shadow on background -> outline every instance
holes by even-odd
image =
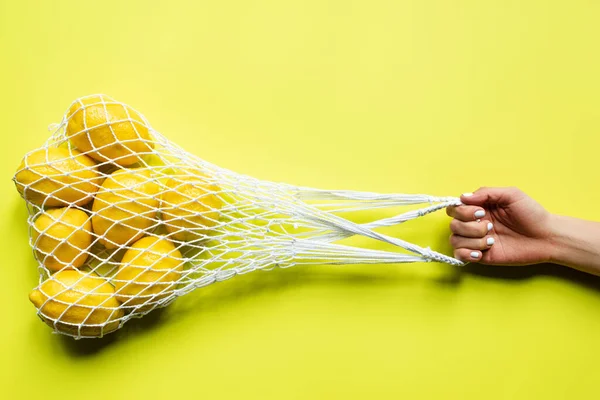
[[[462,267],[450,267],[454,273],[447,274],[436,280],[436,283],[448,285],[459,285],[465,277],[471,275],[493,279],[508,281],[520,281],[540,277],[552,277],[566,281],[586,288],[600,291],[600,277],[559,265],[547,263],[527,266],[491,266],[473,263]],[[433,247],[442,253],[451,255],[453,250],[449,243],[449,233],[445,233],[437,236]]]
[[[600,277],[559,265],[546,263],[542,264],[527,266],[513,266],[509,267],[489,266],[478,264],[469,264],[462,268],[462,274],[469,274],[503,280],[524,280],[542,276],[558,278],[586,288],[600,291]]]
[[[248,274],[235,277],[228,281],[201,288],[196,291],[177,300],[178,304],[176,313],[171,313],[170,317],[180,313],[209,311],[260,295],[268,294],[273,295],[306,286],[348,287],[373,286],[399,286],[417,278],[398,274],[392,274],[379,273],[374,270],[368,270],[369,266],[365,266],[365,270],[360,272],[348,270],[343,266],[324,266],[298,266],[286,269],[277,269],[270,271],[256,271]]]
[[[282,293],[305,285],[350,286],[394,286],[399,287],[419,279],[413,275],[391,274],[380,273],[376,270],[369,270],[369,266],[364,266],[365,272],[344,271],[342,267],[320,266],[316,268],[310,267],[298,267],[267,272],[260,271],[237,277],[232,280],[202,288],[178,299],[174,305],[156,310],[142,318],[129,320],[120,330],[101,339],[87,339],[77,340],[61,335],[61,342],[68,353],[75,357],[86,357],[95,355],[123,340],[151,333],[155,329],[192,313],[196,316],[205,313],[214,313],[235,306],[237,302],[246,301],[257,295]],[[435,280],[436,284],[451,285],[458,289],[463,279],[470,275],[510,281],[534,279],[538,277],[555,277],[586,288],[600,291],[600,278],[568,268],[552,264],[516,267],[495,267],[478,264],[470,264],[464,267],[455,269],[453,274],[446,274],[442,278]]]
[[[102,338],[76,340],[71,337],[63,335],[58,335],[60,341],[63,347],[69,355],[76,357],[83,357],[92,356],[99,353],[109,347],[129,336],[151,331],[155,326],[159,324],[167,308],[162,308],[153,311],[144,317],[131,320],[124,325],[121,329]]]
[[[401,265],[395,265],[391,273],[389,268],[370,265],[350,266],[299,266],[287,269],[276,269],[272,271],[258,271],[200,289],[180,298],[172,305],[165,308],[158,309],[143,317],[130,320],[121,329],[100,339],[86,339],[76,340],[63,335],[58,335],[58,340],[67,353],[74,357],[86,357],[95,355],[110,347],[130,338],[148,334],[161,326],[190,313],[198,314],[218,312],[229,307],[234,307],[236,303],[267,294],[277,294],[304,286],[324,285],[329,287],[370,286],[394,286],[399,288],[412,282],[425,279],[414,274],[404,272]],[[565,267],[552,264],[512,267],[487,266],[479,264],[469,264],[463,267],[446,266],[449,271],[432,280],[436,284],[450,286],[458,289],[465,277],[472,275],[494,279],[513,281],[532,279],[541,276],[558,278],[589,289],[600,290],[600,278]],[[396,231],[394,236],[402,237],[408,240],[415,239],[424,233],[430,242],[431,247],[445,254],[452,254],[446,230],[435,236],[430,231],[420,232],[413,227],[403,226]],[[19,205],[13,214],[13,226],[18,227],[18,236],[27,238],[27,210]],[[35,261],[32,255],[30,273],[27,277],[34,287],[38,278]],[[443,217],[438,216],[438,222],[442,224]],[[435,222],[436,231],[441,226]]]
[[[346,271],[343,266],[317,266],[313,267],[295,267],[287,269],[276,269],[272,271],[259,271],[235,277],[229,280],[204,287],[177,299],[175,303],[164,308],[156,309],[144,317],[131,319],[120,330],[98,339],[84,339],[76,340],[67,336],[59,335],[60,341],[66,351],[73,357],[83,357],[92,356],[124,340],[147,334],[160,327],[192,313],[196,316],[206,313],[214,313],[231,307],[235,307],[236,303],[250,300],[254,297],[269,294],[274,295],[306,285],[349,286],[370,286],[374,285],[399,286],[402,282],[407,283],[415,279],[408,276],[383,274],[372,271],[358,272]]]

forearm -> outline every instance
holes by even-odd
[[[553,216],[550,224],[551,228],[552,253],[550,257],[552,262],[593,274],[600,275],[600,223],[562,216]]]

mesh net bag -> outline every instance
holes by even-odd
[[[101,337],[122,327],[129,319],[142,316],[197,288],[253,271],[305,264],[364,264],[422,262],[435,261],[462,266],[462,261],[378,232],[376,228],[399,224],[461,202],[458,198],[315,189],[259,180],[218,167],[185,151],[153,129],[143,115],[132,108],[105,95],[92,95],[73,101],[60,123],[52,127],[53,133],[44,146],[27,154],[14,177],[15,185],[27,203],[30,242],[39,265],[39,284],[29,295],[40,317],[57,332],[77,338]],[[367,210],[423,204],[392,217],[361,223],[352,222],[353,214]],[[356,234],[397,246],[398,251],[385,251],[349,246],[338,242]]]

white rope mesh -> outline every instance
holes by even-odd
[[[436,261],[462,266],[459,260],[375,231],[379,227],[396,225],[461,202],[458,198],[432,196],[320,190],[260,180],[217,167],[185,151],[154,130],[142,115],[130,107],[103,94],[79,98],[73,103],[44,146],[27,154],[14,179],[27,204],[29,212],[30,242],[39,263],[40,283],[31,296],[41,318],[58,332],[75,337],[100,337],[119,328],[129,319],[142,316],[197,288],[253,271],[304,264],[400,263]],[[420,204],[427,206],[392,217],[361,224],[350,221],[349,216],[359,211]],[[334,243],[356,234],[397,246],[398,252],[365,249]]]

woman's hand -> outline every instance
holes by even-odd
[[[517,188],[487,188],[483,187],[471,194],[467,193],[460,197],[464,205],[448,207],[447,214],[455,219],[450,224],[452,235],[449,240],[455,250],[453,255],[462,261],[498,265],[524,265],[551,261],[553,252],[552,237],[552,222],[553,216],[538,203]]]

